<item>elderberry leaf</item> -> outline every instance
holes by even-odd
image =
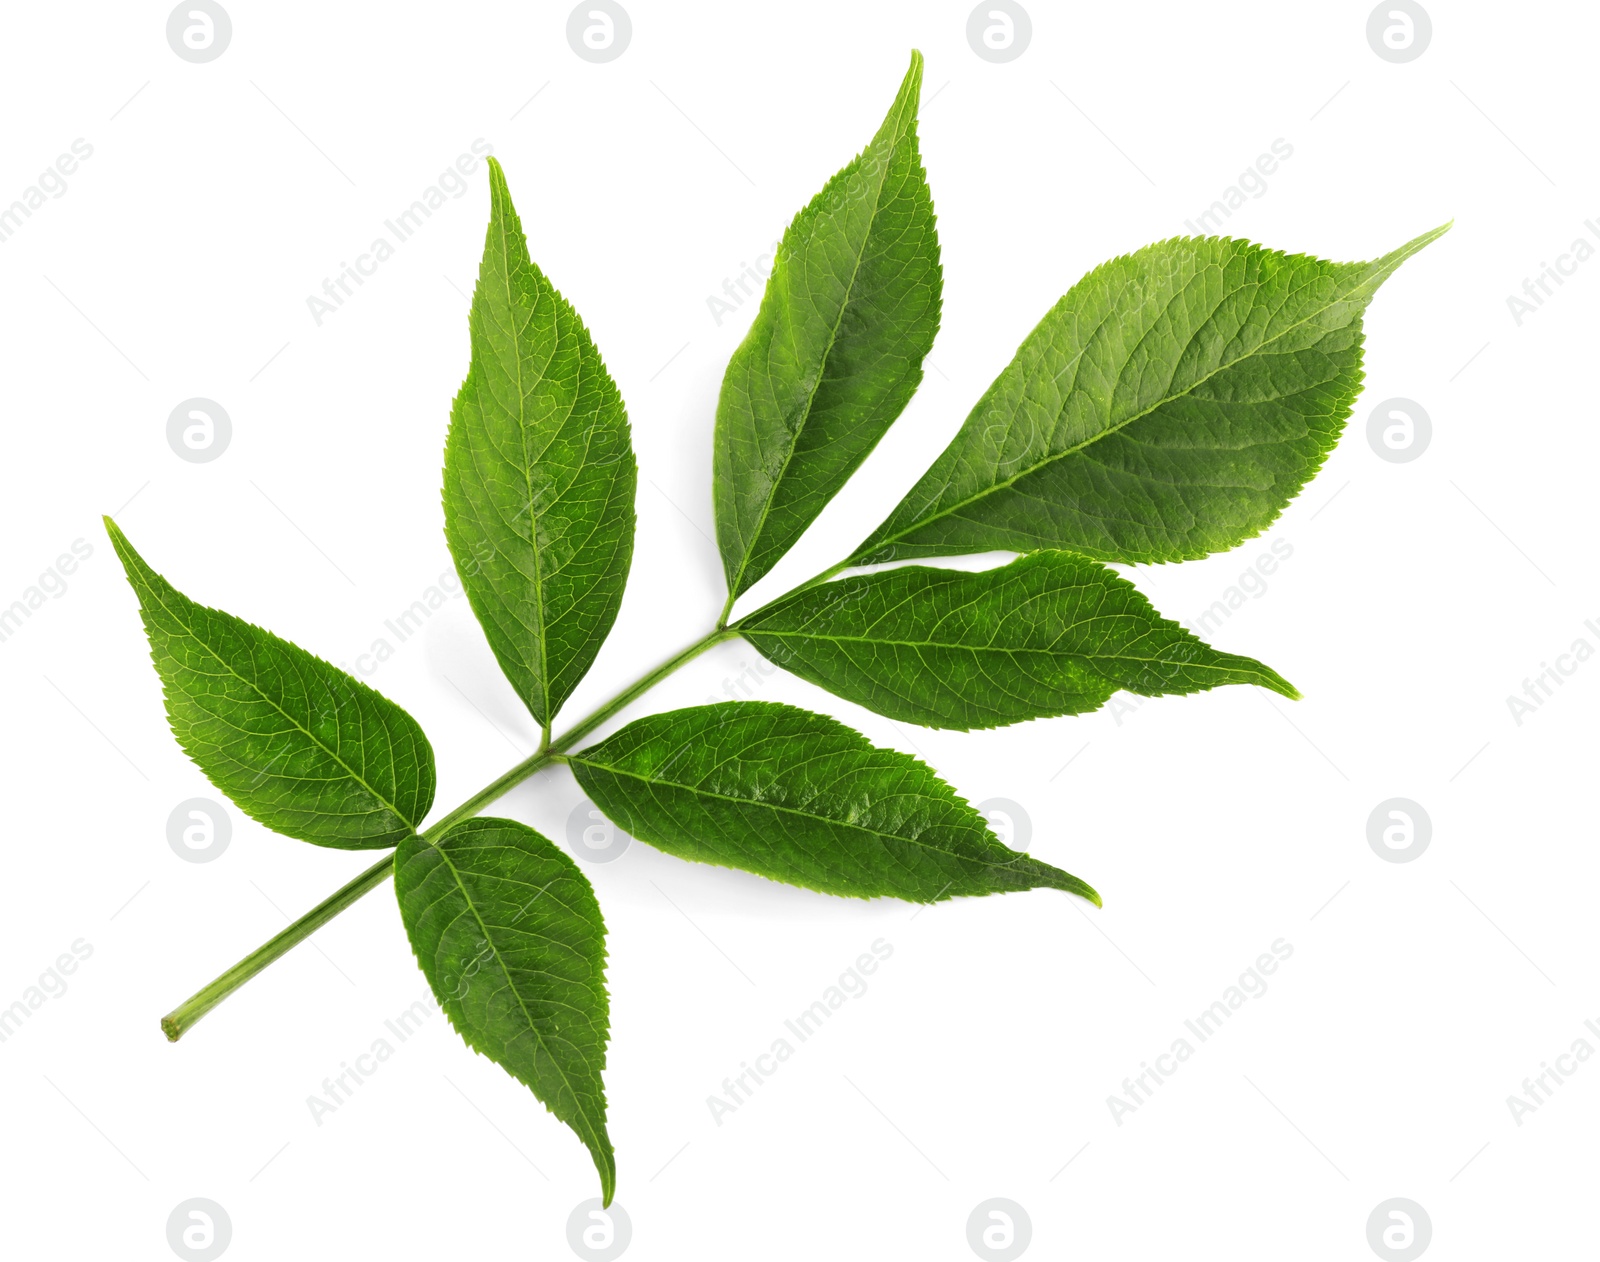
[[[910,755],[874,746],[863,736],[829,717],[775,702],[727,702],[648,716],[567,759],[583,790],[626,833],[680,858],[744,870],[825,893],[862,898],[888,896],[925,904],[951,897],[1048,887],[1100,902],[1094,890],[1074,876],[1001,844],[981,815],[925,764]]]
[[[191,601],[147,565],[109,516],[105,526],[137,597],[174,736],[211,782],[254,820],[276,831],[314,844],[347,849],[391,848],[413,834],[432,804],[435,788],[434,754],[425,734],[409,714],[365,684],[301,648],[235,616]]]
[[[1339,437],[1362,380],[1362,315],[1378,287],[1398,266],[1449,229],[1447,223],[1373,262],[1339,264],[1226,238],[1177,238],[1103,263],[1072,288],[1030,333],[941,456],[851,558],[853,564],[1003,550],[1068,549],[1105,562],[1167,562],[1198,558],[1236,545],[1264,530],[1318,470]]]
[[[922,379],[922,364],[939,326],[942,278],[932,202],[918,152],[916,113],[924,66],[920,53],[913,53],[911,65],[883,125],[866,148],[834,176],[787,227],[752,328],[729,361],[717,407],[714,446],[714,502],[718,544],[731,597],[737,597],[771,569],[834,496],[901,413]]]
[[[989,728],[1040,717],[1098,710],[1118,688],[1146,696],[1190,693],[1226,684],[1257,684],[1294,699],[1299,695],[1285,679],[1254,659],[1219,652],[1157,612],[1133,584],[1095,561],[1070,553],[1049,550],[1030,554],[1002,567],[976,573],[915,566],[847,578],[798,591],[739,623],[737,629],[768,659],[837,695],[893,719],[958,730]]]
[[[605,925],[589,882],[568,855],[531,827],[507,819],[477,818],[459,823],[437,838],[411,837],[402,842],[395,856],[395,888],[403,923],[419,964],[448,1019],[470,1047],[499,1064],[534,1093],[588,1147],[600,1177],[604,1204],[609,1204],[615,1191],[615,1157],[607,1131],[603,1075],[608,1037],[608,998],[605,983]]]
[[[489,158],[491,216],[470,315],[471,365],[453,406],[445,456],[443,494],[447,540],[468,597],[503,671],[540,726],[546,728],[588,669],[615,620],[626,584],[634,540],[636,468],[623,401],[580,317],[532,261],[503,173]]]

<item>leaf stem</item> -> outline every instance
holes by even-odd
[[[161,1027],[169,1041],[176,1041],[196,1022],[232,992],[381,882],[392,873],[393,855],[391,851],[379,862],[363,872],[290,926],[229,969],[161,1019]]]
[[[223,999],[392,875],[392,851],[192,996],[160,1020],[164,1034],[174,1043]],[[605,702],[552,743],[547,734],[536,753],[514,766],[420,833],[424,839],[435,839],[461,820],[469,818],[550,763],[656,684],[715,645],[734,637],[737,633],[720,626]]]
[[[736,631],[722,627],[718,627],[668,660],[602,705],[551,744],[549,748],[551,753],[563,753],[626,706],[687,663],[718,644],[738,636]]]

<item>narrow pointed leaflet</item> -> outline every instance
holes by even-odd
[[[1236,545],[1262,531],[1318,470],[1337,440],[1361,382],[1362,314],[1378,287],[1399,265],[1448,230],[1447,224],[1370,263],[1337,264],[1223,238],[1180,238],[1153,245],[1101,265],[1071,289],[1032,331],[941,456],[851,559],[853,564],[988,551],[1063,548],[1105,561],[1166,562],[1198,558]]]
[[[630,835],[678,857],[742,870],[830,894],[863,898],[889,896],[916,902],[1044,887],[1068,891],[1099,904],[1098,894],[1076,877],[1001,844],[982,817],[930,768],[910,755],[874,746],[863,736],[829,717],[774,702],[728,702],[653,715],[633,722],[607,740],[566,758],[581,786],[601,810]]]
[[[361,682],[305,650],[235,616],[191,601],[149,567],[110,518],[105,518],[106,528],[137,597],[174,736],[211,782],[254,820],[279,832],[320,845],[349,849],[393,847],[414,833],[432,803],[435,787],[434,752],[418,724],[402,709]]]
[[[1063,551],[1040,551],[996,569],[974,573],[914,566],[848,578],[799,591],[737,624],[737,629],[770,660],[848,700],[891,718],[934,727],[968,730],[1099,709],[1118,688],[1146,696],[1189,693],[1227,684],[1257,684],[1294,699],[1299,693],[1277,673],[1250,658],[1218,652],[1174,622],[1160,617],[1134,585],[1097,562]]]
[[[624,403],[580,317],[532,261],[500,166],[490,158],[491,218],[470,317],[471,366],[453,407],[446,447],[443,496],[447,540],[471,603],[502,669],[539,724],[546,728],[591,664],[620,607],[633,549],[636,470]]]
[[[918,152],[916,114],[924,63],[916,53],[884,124],[864,151],[836,174],[788,226],[752,328],[729,362],[718,403],[714,447],[714,502],[718,541],[731,601],[769,571],[849,478],[905,407],[922,378],[922,364],[938,328],[942,282],[933,206]]]
[[[603,1201],[609,1205],[615,1190],[615,1158],[607,1130],[603,1074],[608,1036],[608,1000],[605,985],[605,927],[591,887],[570,857],[534,829],[506,819],[478,818],[459,823],[437,839],[410,838],[401,845],[395,857],[395,887],[403,922],[423,973],[456,1030],[471,1047],[502,1066],[536,1095],[588,1147],[601,1180]]]

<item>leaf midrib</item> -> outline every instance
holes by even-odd
[[[748,634],[843,643],[862,643],[912,649],[935,649],[966,652],[976,654],[991,653],[1009,656],[1036,654],[1054,657],[1078,658],[1090,662],[1104,659],[1148,664],[1175,665],[1190,669],[1222,671],[1230,668],[1215,664],[1203,663],[1175,662],[1170,659],[1115,652],[1096,653],[1079,650],[1060,650],[1048,648],[1009,648],[985,645],[977,646],[937,641],[904,640],[885,637],[810,634],[797,631],[776,631],[753,627],[747,629]]]
[[[861,824],[815,814],[800,809],[771,802],[733,796],[669,780],[656,778],[577,756],[570,756],[568,761],[615,775],[628,777],[649,785],[665,787],[737,805],[758,807],[864,833],[881,839],[898,841],[959,860],[970,860],[992,868],[1001,869],[1017,867],[1016,862],[1000,863],[981,856],[968,857],[952,850],[940,848],[916,837],[884,832]],[[1018,855],[1019,859],[1030,859],[1025,855]]]
[[[538,621],[539,685],[541,697],[542,726],[548,739],[551,721],[550,690],[547,650],[547,626],[542,574],[542,558],[538,543],[538,527],[534,505],[532,468],[527,449],[526,394],[523,385],[523,356],[518,345],[519,330],[516,325],[511,275],[509,216],[513,214],[508,187],[503,187],[504,205],[497,227],[500,247],[506,309],[510,317],[508,326],[517,387],[517,407],[518,445],[523,468],[529,529],[529,546],[533,559],[533,600]],[[555,313],[558,324],[560,312],[557,304]]]
[[[873,541],[857,550],[851,559],[855,561],[902,540],[908,535],[1012,485],[1059,460],[1067,458],[1112,435],[1174,401],[1185,397],[1214,377],[1261,353],[1267,347],[1309,323],[1339,302],[1348,301],[1351,295],[1370,275],[1370,271],[1355,284],[1330,301],[1238,357],[1220,365],[1182,390],[1163,397],[1145,409],[1061,452],[1048,455],[1036,463],[1001,482],[989,484],[969,497],[925,517],[920,518],[895,533]],[[1125,360],[1119,368],[1119,378],[1128,365]],[[1081,359],[1086,347],[1076,357]]]
[[[439,843],[420,838],[430,849],[434,850],[448,869],[464,901],[494,954],[496,962],[500,967],[508,989],[515,996],[520,1010],[544,1057],[551,1063],[562,1080],[563,1085],[575,1104],[585,1132],[585,1143],[594,1151],[603,1150],[589,1120],[588,1110],[582,1104],[585,1097],[576,1090],[558,1058],[553,1055],[534,1021],[486,922],[482,918],[455,865]]]

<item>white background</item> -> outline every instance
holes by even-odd
[[[232,45],[204,66],[173,55],[162,4],[8,5],[0,48],[0,205],[82,136],[94,154],[0,249],[0,411],[5,418],[0,605],[11,603],[81,537],[93,555],[0,649],[7,824],[0,1004],[10,1004],[80,937],[94,954],[0,1049],[0,1197],[8,1257],[166,1259],[172,1207],[207,1196],[233,1221],[229,1258],[567,1257],[567,1216],[598,1189],[582,1146],[498,1067],[469,1053],[438,1015],[319,1127],[305,1102],[425,990],[386,884],[168,1046],[156,1018],[372,860],[274,836],[231,808],[233,843],[214,863],[184,863],[166,843],[168,813],[211,789],[170,738],[132,598],[98,523],[108,511],[180,588],[349,665],[447,569],[438,478],[447,410],[467,365],[466,311],[487,213],[484,168],[320,328],[305,302],[480,136],[503,161],[536,258],[586,318],[629,405],[640,471],[634,577],[614,632],[566,713],[579,715],[711,625],[722,597],[709,500],[715,390],[755,303],[716,325],[706,302],[873,133],[916,46],[927,55],[921,135],[944,251],[944,319],[924,388],[860,474],[756,596],[810,575],[856,543],[915,479],[1044,310],[1097,261],[1179,232],[1280,137],[1294,153],[1225,229],[1287,250],[1368,259],[1453,216],[1456,227],[1384,285],[1367,319],[1366,389],[1327,468],[1263,538],[1227,555],[1135,575],[1161,611],[1191,622],[1276,540],[1293,555],[1210,639],[1271,663],[1305,692],[1298,704],[1243,687],[975,735],[899,728],[780,674],[758,694],[824,710],[930,762],[971,800],[1014,799],[1032,820],[1032,852],[1096,884],[1104,912],[1046,891],[915,908],[841,901],[633,848],[590,873],[610,927],[611,1123],[635,1258],[968,1258],[967,1215],[991,1196],[1026,1208],[1036,1256],[1363,1259],[1368,1213],[1392,1196],[1426,1208],[1438,1259],[1578,1256],[1590,1247],[1600,1064],[1589,1062],[1518,1127],[1505,1100],[1600,1020],[1594,941],[1593,709],[1600,664],[1586,664],[1519,726],[1505,702],[1600,616],[1591,560],[1600,261],[1586,264],[1519,327],[1505,301],[1599,216],[1591,72],[1600,14],[1582,7],[1431,3],[1432,46],[1403,66],[1370,50],[1366,4],[1032,4],[1032,46],[1008,65],[973,54],[964,3],[632,4],[632,45],[612,64],[587,64],[567,46],[565,4],[367,6],[231,1]],[[459,598],[367,678],[421,721],[439,754],[438,814],[531,750],[535,734]],[[814,1039],[719,1127],[705,1102],[879,937],[894,955]],[[1294,954],[1221,1031],[1119,1127],[1106,1101],[1280,937]],[[167,414],[193,395],[221,402],[235,430],[220,460],[186,464],[166,445]],[[1381,461],[1365,438],[1373,405],[1400,395],[1428,410],[1433,442],[1413,463]],[[1414,863],[1384,863],[1367,844],[1368,813],[1396,795],[1426,808],[1434,840]],[[580,792],[563,768],[517,789],[499,808],[561,840]],[[649,709],[704,702],[757,656],[733,643],[658,688]]]

